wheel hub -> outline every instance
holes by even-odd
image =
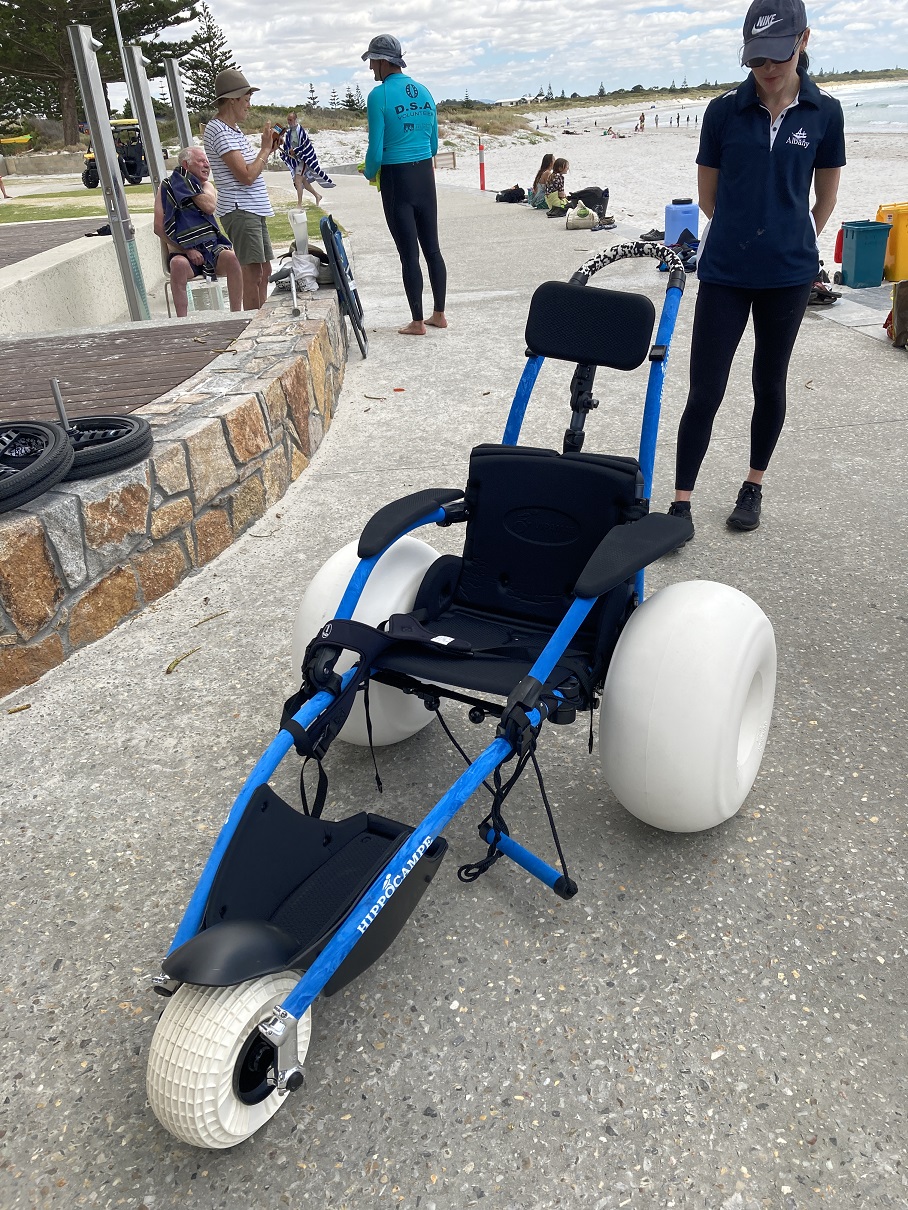
[[[273,1078],[276,1052],[273,1046],[265,1040],[256,1028],[246,1041],[239,1055],[234,1071],[234,1090],[239,1100],[248,1105],[258,1105],[274,1092]]]

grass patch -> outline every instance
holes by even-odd
[[[277,253],[278,245],[288,245],[294,239],[293,232],[286,212],[281,212],[266,219],[266,224],[271,241]],[[314,206],[305,207],[308,234],[310,239],[321,240],[319,225],[321,218],[325,216],[326,211]]]
[[[99,217],[106,218],[106,210],[102,193],[98,190],[85,190],[79,193],[69,192],[35,193],[12,199],[0,208],[0,223],[7,223],[61,219],[74,219]],[[124,190],[131,213],[148,213],[152,211],[154,201],[152,187],[148,185],[131,186]]]
[[[82,200],[100,199],[103,195],[99,188],[92,190],[84,189],[78,192],[72,190],[55,192],[31,193],[16,200],[24,203],[32,200],[63,199],[73,203]],[[136,196],[153,196],[153,191],[150,183],[137,186],[125,186],[124,190],[127,201]],[[14,178],[7,177],[6,181],[13,181]]]

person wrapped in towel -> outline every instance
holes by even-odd
[[[214,217],[217,193],[209,179],[211,168],[204,149],[193,147],[179,151],[178,166],[171,175],[163,180],[154,204],[154,230],[166,247],[172,289],[177,317],[185,317],[188,310],[187,283],[197,276],[226,277],[231,311],[242,311],[242,270],[230,242],[220,229]]]
[[[316,186],[316,182],[326,189],[335,188],[335,182],[322,170],[314,147],[304,128],[300,125],[295,112],[290,112],[287,117],[288,128],[285,132],[280,152],[281,158],[288,167],[297,193],[298,205],[302,207],[302,195],[304,190],[312,194],[317,205],[322,201],[322,195]]]

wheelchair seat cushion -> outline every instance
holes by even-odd
[[[473,449],[465,494],[469,515],[462,559],[446,555],[426,574],[426,590],[417,594],[418,617],[427,631],[470,643],[473,655],[396,644],[383,652],[375,667],[423,680],[506,696],[530,668],[573,601],[576,582],[607,531],[638,516],[643,509],[642,478],[636,459],[583,453],[558,454],[553,450],[483,444]],[[598,601],[547,683],[552,687],[575,675],[589,688],[611,651],[627,609],[631,583],[621,585]]]
[[[542,650],[550,636],[550,630],[517,623],[509,626],[454,609],[423,625],[430,633],[470,643],[472,655],[461,655],[444,645],[437,649],[401,644],[387,649],[375,663],[376,671],[387,670],[423,681],[506,697],[525,675]],[[570,646],[546,682],[548,688],[558,687],[574,676],[586,702],[592,687],[592,663],[589,651],[581,644]]]

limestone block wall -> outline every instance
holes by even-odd
[[[346,333],[333,290],[330,297],[300,300],[305,309],[300,319],[289,316],[289,300],[270,301],[228,350],[191,379],[138,411],[153,425],[156,443],[147,461],[115,475],[61,485],[20,509],[0,516],[0,697],[32,682],[76,650],[98,639],[176,586],[185,577],[220,554],[273,505],[304,470],[331,423],[346,365]]]

